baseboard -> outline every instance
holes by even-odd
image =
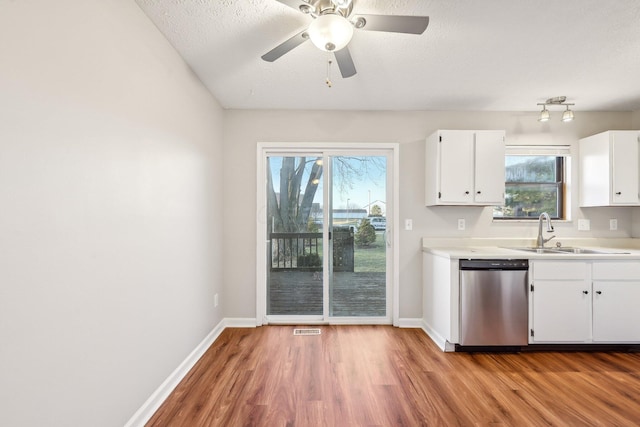
[[[154,414],[175,388],[207,350],[215,341],[226,327],[227,322],[224,318],[198,345],[187,357],[169,376],[138,410],[125,425],[125,427],[143,427]]]
[[[253,327],[253,328],[257,327],[257,322],[256,318],[225,318],[225,326],[231,328],[249,328]]]
[[[397,326],[400,328],[422,328],[423,326],[423,320],[420,318],[399,318],[398,321]]]
[[[447,341],[433,329],[425,322],[421,322],[421,326],[424,331],[439,348],[443,351],[447,351],[446,348]]]

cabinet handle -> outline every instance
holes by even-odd
[[[621,195],[621,192],[617,192],[614,194],[618,195]]]
[[[587,295],[589,292],[585,290],[584,292],[583,290],[583,294]]]
[[[467,195],[471,193],[469,191],[465,191],[466,196]]]
[[[477,194],[481,194],[481,191],[477,191]]]
[[[596,294],[600,295],[601,293],[602,295],[602,291],[596,291]]]

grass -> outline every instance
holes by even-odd
[[[360,247],[356,246],[354,249],[354,265],[355,272],[386,272],[386,251],[385,236],[383,231],[376,231],[376,241],[367,247]]]

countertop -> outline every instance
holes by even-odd
[[[640,260],[640,249],[638,239],[558,239],[564,247],[576,247],[601,252],[596,254],[592,253],[540,253],[517,250],[512,248],[535,247],[535,241],[528,239],[455,239],[423,238],[423,252],[454,259],[520,259],[541,260],[545,259],[566,260]],[[555,248],[555,241],[553,241],[544,246],[551,249]]]

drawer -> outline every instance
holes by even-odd
[[[593,261],[593,268],[592,272],[593,280],[631,280],[640,281],[640,261],[636,260],[631,261]]]
[[[538,260],[532,262],[532,274],[534,280],[584,280],[588,278],[589,274],[589,263],[578,261],[536,261]]]

